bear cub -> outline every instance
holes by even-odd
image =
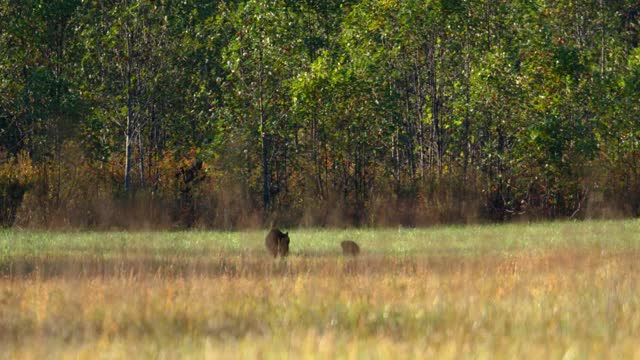
[[[346,240],[341,242],[341,245],[343,252],[344,255],[348,255],[355,256],[359,254],[360,250],[359,245],[355,242],[350,240]]]

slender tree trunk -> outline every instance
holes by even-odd
[[[431,99],[432,131],[432,143],[435,150],[435,160],[439,177],[442,173],[442,142],[441,135],[440,112],[440,104],[437,73],[437,61],[436,57],[437,45],[437,35],[434,34],[432,43],[427,50],[428,58],[428,74]]]
[[[268,208],[270,202],[269,185],[269,181],[268,172],[269,174],[268,165],[268,160],[267,137],[266,132],[262,129],[261,138],[262,167],[263,187],[263,208],[266,212]],[[262,128],[264,128],[264,115],[261,110],[260,117],[260,123]]]
[[[401,187],[400,168],[399,147],[398,143],[399,133],[399,129],[396,129],[395,133],[391,137],[391,153],[394,169],[393,173],[395,182],[395,190],[396,194],[399,193]]]
[[[405,146],[407,153],[407,159],[409,164],[411,184],[414,184],[416,179],[416,160],[415,158],[416,142],[417,133],[415,123],[411,116],[411,90],[410,86],[411,80],[411,74],[407,71],[403,71],[403,82],[401,86],[404,90],[404,113],[402,117],[403,124],[407,133],[407,142]]]
[[[415,121],[417,122],[418,140],[420,151],[419,158],[420,156],[420,176],[422,182],[425,178],[425,170],[426,164],[425,153],[426,149],[425,138],[424,113],[424,106],[425,96],[421,79],[422,66],[420,64],[419,57],[419,52],[415,51],[413,55],[413,75],[412,73],[415,101]]]
[[[605,10],[603,0],[599,1],[601,16],[602,20],[601,21],[601,51],[600,68],[601,76],[603,76],[605,71],[605,20],[604,16]]]
[[[268,138],[266,130],[264,105],[263,96],[263,80],[262,57],[262,53],[260,49],[260,63],[258,83],[258,89],[259,95],[258,99],[259,103],[259,116],[261,143],[261,158],[262,166],[263,188],[263,208],[265,216],[270,203],[269,184],[268,149],[268,143],[267,145]]]
[[[315,168],[315,172],[317,195],[322,199],[324,199],[324,187],[322,183],[322,169],[321,160],[319,139],[318,134],[318,119],[317,114],[315,111],[312,117],[312,130],[313,156],[313,160]]]
[[[132,75],[132,66],[131,33],[127,33],[127,52],[128,54],[126,76],[127,86],[127,114],[125,134],[125,159],[124,182],[124,187],[125,193],[130,194],[130,182],[131,160],[131,152],[132,144],[131,146],[133,127],[133,91],[131,79]]]
[[[145,153],[144,144],[142,136],[142,129],[138,129],[138,150],[139,160],[140,182],[140,186],[144,186],[145,178],[144,167]]]
[[[469,139],[470,127],[470,102],[471,72],[470,49],[468,36],[465,35],[465,45],[464,66],[464,70],[465,88],[464,92],[465,96],[465,111],[463,123],[463,137],[462,141],[463,151],[463,170],[462,179],[465,186],[462,187],[464,192],[466,189],[467,175],[470,153],[470,143]],[[469,31],[467,27],[465,33],[466,35]]]
[[[157,141],[158,143],[158,126],[155,114],[155,105],[151,105],[151,113],[150,117],[151,121],[149,132],[149,138],[147,148],[147,154],[146,158],[147,164],[147,178],[154,179],[154,176],[152,172],[155,163],[159,157],[158,148]]]

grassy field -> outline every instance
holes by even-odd
[[[182,357],[209,358],[424,358],[428,356],[440,358],[640,358],[640,222],[634,220],[405,229],[369,230],[291,230],[291,256],[284,261],[267,257],[263,242],[266,231],[232,232],[49,233],[11,230],[0,232],[0,358],[94,358],[98,352],[107,358],[171,358]],[[342,257],[338,243],[346,238],[359,242],[363,252],[356,260]]]

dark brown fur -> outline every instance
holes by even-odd
[[[359,245],[355,242],[350,240],[346,240],[341,242],[341,245],[343,252],[344,255],[348,255],[355,256],[359,254],[360,250]]]
[[[284,257],[288,255],[289,251],[289,245],[290,241],[288,233],[284,233],[277,229],[272,229],[267,235],[265,239],[265,244],[268,251],[274,258],[278,256]]]

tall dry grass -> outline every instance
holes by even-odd
[[[339,235],[332,231],[292,232],[292,242],[299,245],[286,261],[272,261],[261,248],[260,233],[214,234],[209,233],[147,234],[62,234],[0,233],[0,246],[12,236],[32,244],[0,249],[0,357],[34,358],[53,357],[95,358],[96,354],[118,358],[138,357],[271,358],[423,358],[427,356],[442,358],[476,357],[485,358],[579,358],[583,357],[630,358],[640,356],[640,312],[640,264],[636,222],[611,223],[551,224],[396,231],[348,231],[344,236],[356,239],[363,247],[363,255],[353,260],[339,256]],[[164,237],[186,237],[185,244],[172,246]],[[532,238],[516,246],[510,238]],[[198,237],[216,236],[216,240],[197,242]],[[433,232],[446,242],[429,241]],[[556,236],[555,240],[533,242],[545,236]],[[86,248],[75,241],[86,235]],[[606,240],[607,230],[616,236]],[[227,239],[229,247],[220,246]]]

